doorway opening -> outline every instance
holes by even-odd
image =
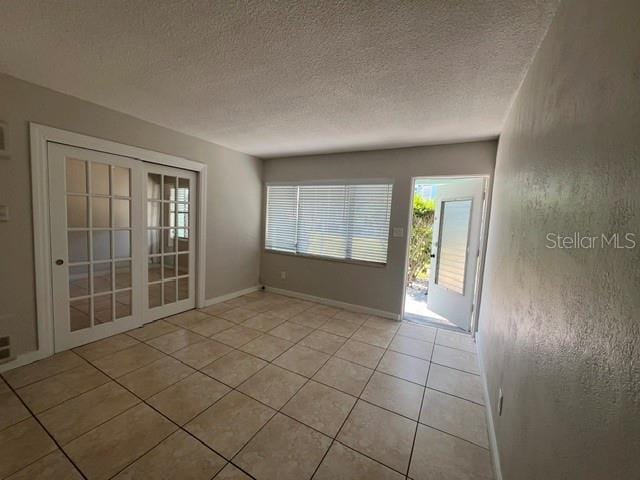
[[[428,324],[468,333],[473,331],[478,279],[484,234],[488,177],[484,176],[464,177],[418,177],[413,179],[412,198],[408,240],[402,319],[414,322]]]

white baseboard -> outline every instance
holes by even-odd
[[[13,360],[2,364],[0,364],[0,373],[2,373],[31,363],[44,358],[51,355],[49,352],[38,350],[34,350],[36,351],[31,351],[20,354]]]
[[[204,307],[206,307],[219,303],[230,300],[234,298],[248,294],[256,291],[261,288],[260,284],[249,288],[233,292],[223,295],[215,297],[208,299],[206,299],[204,303]]]
[[[486,412],[486,420],[487,424],[490,448],[495,477],[495,480],[502,480],[502,476],[499,451],[498,449],[492,410],[490,400],[487,380],[484,360],[482,354],[482,337],[478,331],[475,336],[477,353],[480,369],[483,387]]]
[[[279,294],[292,297],[319,303],[359,313],[365,313],[395,320],[400,320],[400,315],[395,313],[376,309],[359,305],[352,304],[331,299],[311,295],[294,291],[288,290],[267,286],[265,286],[266,290]]]

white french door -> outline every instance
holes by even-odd
[[[145,322],[175,314],[195,307],[195,283],[196,195],[196,174],[192,172],[153,164],[145,163],[146,191],[146,229],[145,316]]]
[[[137,327],[146,322],[195,307],[195,196],[197,175],[193,172],[155,165],[132,158],[48,142],[49,206],[51,234],[54,346],[55,351],[61,351]]]

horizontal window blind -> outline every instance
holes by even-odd
[[[265,244],[267,249],[307,255],[382,263],[387,261],[388,238],[392,190],[392,184],[375,184],[288,185],[267,185],[267,214]]]

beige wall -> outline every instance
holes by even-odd
[[[10,207],[11,221],[0,225],[0,332],[12,334],[16,354],[36,349],[36,330],[28,125],[30,121],[191,159],[208,165],[207,233],[207,258],[206,297],[211,298],[256,285],[258,278],[260,248],[261,160],[226,148],[160,127],[108,109],[0,74],[0,120],[9,124],[10,159],[0,159],[0,203]]]
[[[504,479],[614,479],[639,478],[640,469],[640,2],[634,0],[568,0],[562,3],[510,112],[499,144],[480,322],[480,348],[484,360]],[[638,243],[634,250],[617,250],[610,247],[590,250],[546,249],[547,232],[591,234],[634,232]],[[497,417],[496,407],[499,387],[504,391],[503,414]]]
[[[411,193],[411,178],[415,176],[440,175],[461,175],[492,174],[495,160],[496,141],[488,141],[462,144],[410,148],[274,159],[264,160],[264,182],[378,178],[389,178],[394,182],[390,227],[404,227],[405,238],[389,238],[388,264],[384,267],[369,266],[290,256],[263,251],[261,265],[261,282],[267,285],[372,308],[396,314],[401,312],[403,285],[403,275],[406,254],[406,229],[408,225]],[[280,271],[287,271],[286,281],[280,278]]]

